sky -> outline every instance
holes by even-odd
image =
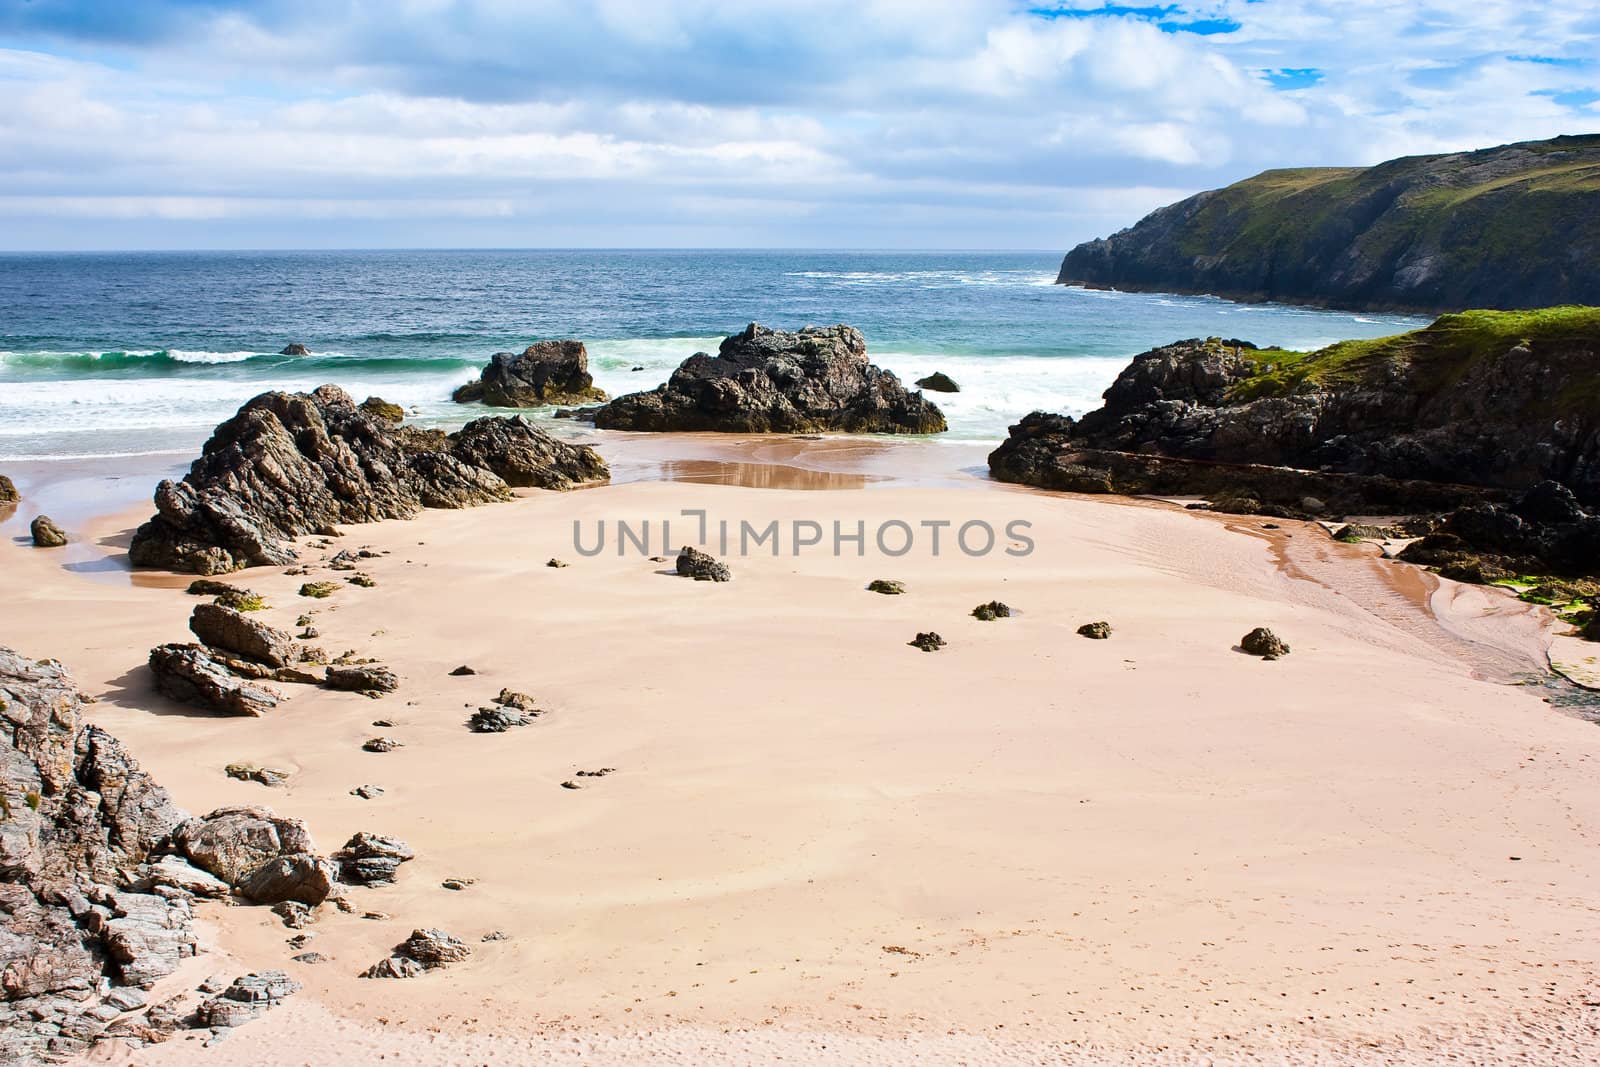
[[[1388,158],[1600,130],[1600,7],[1591,0],[1242,0],[1158,4],[1036,0],[453,0],[0,0],[0,249],[491,247],[740,247],[1061,249],[1130,224],[1158,205],[1274,167],[1371,164]]]

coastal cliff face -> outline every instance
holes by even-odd
[[[1573,303],[1600,304],[1600,274],[1593,266],[1600,254],[1600,136],[1577,136],[1508,145],[1474,152],[1401,158],[1368,168],[1317,168],[1276,170],[1160,208],[1127,230],[1077,246],[1064,258],[1057,282],[1105,288],[1209,294],[1244,300],[1270,300],[1362,309],[1456,310],[1466,308],[1522,309]]]
[[[779,432],[940,433],[948,428],[942,412],[919,392],[908,391],[895,374],[869,363],[864,336],[851,326],[808,327],[797,332],[777,331],[752,322],[743,332],[726,337],[715,356],[699,352],[683,362],[666,383],[651,391],[623,395],[595,412],[595,426],[606,429],[751,433]]]

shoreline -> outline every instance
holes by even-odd
[[[630,482],[355,527],[307,560],[370,544],[376,586],[313,602],[293,595],[301,579],[259,567],[223,577],[266,594],[275,626],[311,609],[326,646],[375,656],[402,675],[401,691],[380,701],[299,687],[266,719],[228,719],[183,710],[149,693],[143,651],[186,635],[188,575],[91,582],[47,552],[16,548],[0,590],[31,623],[23,651],[62,658],[97,702],[91,711],[190,812],[254,802],[307,820],[324,851],[359,829],[401,835],[419,852],[395,887],[351,891],[358,915],[329,915],[311,928],[329,965],[291,964],[284,929],[266,909],[202,907],[217,936],[195,968],[289,969],[306,991],[230,1037],[224,1054],[263,1063],[319,1063],[378,1053],[417,1065],[538,1055],[584,1062],[912,1062],[1252,1062],[1429,1062],[1433,1053],[1495,1045],[1481,1062],[1525,1062],[1600,1048],[1593,1011],[1572,1007],[1600,973],[1600,928],[1583,902],[1596,874],[1585,841],[1600,743],[1589,726],[1450,651],[1484,638],[1499,657],[1533,652],[1541,611],[1495,591],[1468,590],[1331,540],[1316,525],[1187,511],[1160,502],[1079,497],[972,479],[972,491],[883,480],[864,493],[688,480]],[[1029,518],[1039,547],[1032,557],[732,557],[733,584],[688,583],[642,557],[572,553],[572,522],[674,514],[683,506],[764,519]],[[688,464],[738,461],[832,475],[897,453],[811,442],[690,442]],[[413,927],[439,925],[469,940],[474,959],[412,983],[352,978]],[[523,731],[476,736],[461,726],[466,710],[502,685],[534,692],[548,714]],[[219,1054],[181,1039],[92,1062],[202,1063]],[[1260,622],[1283,632],[1294,654],[1265,664],[1228,647]],[[148,506],[89,523],[88,550],[108,560]],[[235,759],[287,768],[292,780],[280,790],[226,779],[220,766]],[[999,596],[1018,614],[992,624],[967,618],[970,605]],[[591,764],[620,770],[576,793],[558,784]],[[932,657],[903,645],[931,625],[951,641]],[[882,598],[861,589],[874,576],[906,579],[910,595]],[[1110,642],[1083,641],[1072,628],[1093,617],[1114,622]],[[358,750],[378,732],[406,741],[386,756]],[[347,793],[366,780],[389,788],[374,802]],[[477,878],[465,893],[439,889],[448,877]]]

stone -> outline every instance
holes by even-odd
[[[358,666],[329,666],[323,683],[329,689],[360,692],[373,695],[397,691],[399,684],[398,677],[391,671],[381,666],[362,665]]]
[[[282,971],[274,970],[248,974],[236,979],[220,995],[204,1001],[197,1011],[197,1020],[201,1026],[224,1029],[240,1026],[258,1017],[299,991],[301,986]]]
[[[369,784],[364,784],[349,791],[351,795],[368,800],[376,799],[384,795],[385,791],[383,787]]]
[[[992,621],[1003,618],[1009,618],[1012,610],[1004,603],[997,601],[991,601],[980,605],[972,609],[971,616],[981,621]]]
[[[919,388],[930,391],[946,393],[960,393],[960,387],[956,382],[943,372],[935,372],[919,380],[914,383]]]
[[[476,675],[477,671],[472,667],[465,665],[461,665],[449,672],[452,677],[469,676]]]
[[[569,567],[568,563],[558,558],[553,557],[547,561],[546,566],[550,568],[559,569]]]
[[[20,495],[16,489],[14,482],[8,477],[0,474],[0,507],[13,505],[20,500]]]
[[[324,386],[310,393],[269,392],[253,398],[216,430],[182,481],[163,480],[155,492],[156,515],[136,531],[128,553],[135,566],[167,568],[211,575],[250,566],[291,566],[297,561],[292,539],[335,529],[340,523],[411,517],[424,508],[460,508],[510,499],[513,489],[488,463],[525,483],[553,489],[571,487],[570,471],[581,470],[588,481],[604,475],[604,463],[589,449],[560,442],[522,420],[481,419],[455,435],[396,424],[361,409],[337,386]]]
[[[404,745],[397,740],[386,737],[375,737],[363,743],[363,750],[375,753],[388,753]]]
[[[225,592],[217,595],[213,602],[215,605],[243,612],[262,610],[270,606],[261,596],[245,589],[230,589]]]
[[[35,547],[48,548],[65,546],[68,542],[68,537],[61,527],[47,516],[41,515],[33,519],[30,528],[32,540]]]
[[[594,386],[588,367],[587,351],[583,343],[576,340],[548,340],[529,345],[522,353],[502,352],[494,354],[481,372],[479,380],[459,387],[451,396],[457,402],[479,402],[496,407],[537,407],[607,400],[606,394]]]
[[[279,355],[290,356],[307,356],[311,354],[307,347],[303,344],[298,342],[288,344],[280,351]]]
[[[475,883],[476,879],[466,878],[447,878],[441,884],[442,888],[453,891],[464,891]]]
[[[404,979],[418,977],[426,973],[427,969],[421,962],[407,957],[395,955],[380,961],[363,972],[360,977],[374,979]]]
[[[502,733],[513,727],[529,725],[532,720],[526,716],[508,707],[501,706],[480,708],[471,715],[467,723],[470,731],[480,733]]]
[[[146,994],[139,989],[127,987],[119,987],[111,990],[105,997],[104,1003],[120,1012],[134,1011],[145,1007],[148,1002]]]
[[[273,906],[272,911],[281,918],[286,928],[298,930],[302,929],[314,921],[315,915],[312,908],[296,900],[283,900]]]
[[[946,646],[945,640],[936,632],[919,632],[908,644],[925,652],[931,652],[936,651]]]
[[[309,853],[298,853],[269,859],[252,870],[235,885],[236,892],[253,902],[262,904],[293,901],[309,906],[320,904],[330,895],[337,877],[337,868],[331,861]]]
[[[495,700],[496,704],[505,707],[511,707],[521,711],[532,712],[537,711],[535,702],[529,694],[504,688],[502,688]]]
[[[463,941],[437,929],[416,929],[403,944],[397,947],[396,953],[418,961],[430,969],[447,964],[463,961],[471,956],[471,950]]]
[[[291,775],[289,771],[275,768],[263,767],[246,763],[229,763],[224,769],[227,776],[238,780],[258,783],[270,787],[280,786],[286,783]]]
[[[370,588],[375,587],[377,583],[371,576],[364,573],[358,573],[347,578],[346,580],[349,584],[364,588]]]
[[[851,326],[808,327],[796,332],[777,331],[752,323],[743,331],[725,338],[715,356],[699,352],[683,362],[666,383],[651,391],[628,394],[610,402],[595,413],[595,425],[603,429],[761,433],[937,433],[947,429],[943,414],[920,394],[908,391],[894,374],[869,363],[864,337]]]
[[[686,546],[681,549],[676,561],[676,570],[678,575],[692,578],[697,581],[727,582],[731,580],[731,571],[727,565],[714,557],[691,546]]]
[[[1077,628],[1077,633],[1083,637],[1095,640],[1105,640],[1111,636],[1112,630],[1108,622],[1102,621],[1097,621],[1084,624]]]
[[[165,886],[195,897],[214,899],[224,899],[232,892],[229,884],[206,871],[193,865],[180,856],[169,855],[152,862],[148,868],[149,873],[144,882],[152,887]]]
[[[1275,660],[1290,653],[1290,648],[1268,628],[1257,627],[1240,639],[1240,647],[1244,652],[1270,660]]]
[[[365,832],[357,832],[333,858],[340,864],[340,879],[349,884],[367,886],[393,883],[400,864],[415,859],[415,853],[405,842],[393,837]]]
[[[319,952],[313,951],[293,955],[291,959],[296,962],[307,964],[317,964],[328,962],[330,958]]]
[[[299,651],[291,634],[271,626],[240,611],[214,603],[197,605],[192,613],[189,625],[192,632],[210,649],[231,652],[274,668],[286,667],[297,661]]]
[[[173,833],[173,843],[193,864],[236,887],[256,869],[271,860],[283,857],[309,855],[315,851],[309,831],[301,820],[275,815],[270,809],[249,806],[219,808],[202,818],[191,818],[178,825]]]
[[[148,662],[157,692],[181,703],[232,715],[259,716],[275,707],[281,699],[281,695],[270,689],[241,681],[199,644],[169,644],[152,648]]]
[[[372,417],[394,425],[403,423],[405,416],[404,410],[400,405],[388,402],[376,396],[370,396],[359,405],[360,410]]]
[[[340,587],[338,583],[330,581],[316,581],[302,584],[298,592],[299,596],[319,599],[326,598],[338,591]]]
[[[867,587],[868,591],[884,595],[900,595],[906,593],[906,586],[901,582],[896,580],[874,579]]]

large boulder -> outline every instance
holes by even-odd
[[[698,352],[682,363],[667,383],[651,391],[621,396],[595,412],[596,427],[627,430],[762,433],[937,433],[947,428],[942,412],[918,392],[909,392],[894,374],[868,362],[864,337],[852,326],[807,327],[797,332],[777,331],[754,323],[723,341],[716,356]]]
[[[14,504],[21,498],[11,478],[0,474],[0,507]]]
[[[159,645],[151,650],[148,661],[156,691],[178,702],[229,715],[259,716],[277,705],[281,696],[269,688],[251,684],[237,676],[199,644],[174,644]]]
[[[79,1053],[119,1012],[115,1005],[139,999],[122,987],[147,986],[172,972],[197,949],[188,894],[170,889],[152,862],[185,816],[110,734],[82,722],[84,699],[58,662],[26,658],[0,647],[0,1062],[25,1063]]]
[[[512,487],[566,488],[609,479],[609,471],[604,461],[591,448],[570,446],[539,429],[520,416],[481,418],[468,423],[453,437],[453,454],[474,465],[488,469]]]
[[[200,604],[195,607],[190,620],[190,630],[208,647],[233,653],[275,668],[287,667],[299,659],[299,651],[292,635],[241,612],[218,604]]]
[[[30,533],[34,546],[47,548],[65,546],[69,540],[64,530],[55,522],[47,516],[41,515],[34,518],[30,525]]]
[[[496,453],[494,435],[481,430],[466,438],[394,424],[359,407],[338,387],[324,386],[308,394],[269,392],[248,401],[234,417],[219,425],[182,481],[163,480],[155,492],[156,515],[137,530],[129,550],[133,564],[211,574],[257,565],[285,565],[296,559],[291,540],[341,524],[410,517],[423,508],[462,508],[511,498],[511,487],[488,463],[519,472],[523,484],[562,489],[575,483],[565,471],[578,468],[604,476],[604,465],[588,449],[555,441],[529,425],[507,433],[504,440],[517,442],[518,456],[506,458]],[[527,457],[540,450],[552,460],[541,466]]]
[[[181,823],[173,832],[173,841],[191,863],[233,885],[237,885],[260,866],[279,857],[314,853],[311,835],[301,820],[276,816],[270,809],[242,806],[219,809],[202,818],[192,818]]]
[[[477,381],[461,386],[452,394],[455,402],[477,402],[500,407],[536,407],[607,400],[606,394],[592,384],[585,345],[578,340],[548,340],[529,345],[522,353],[500,352],[493,355]]]

